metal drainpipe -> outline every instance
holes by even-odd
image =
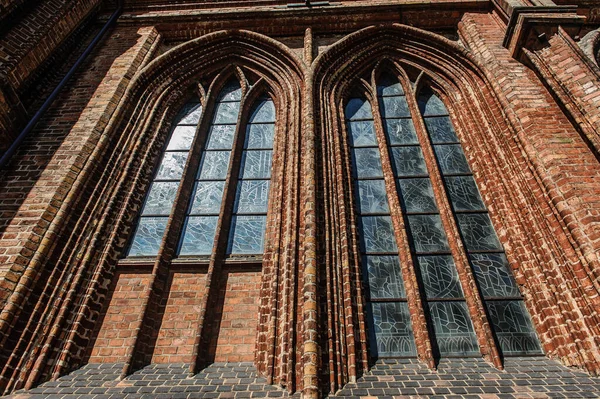
[[[26,125],[0,159],[0,169],[3,169],[24,139],[33,129],[37,123],[50,106],[61,91],[78,68],[92,51],[102,38],[109,28],[113,26],[123,10],[123,4],[124,0],[118,0],[117,8],[100,31],[89,44],[73,65],[48,97],[40,108]]]

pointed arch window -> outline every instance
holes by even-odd
[[[349,96],[344,109],[346,125],[352,156],[352,166],[362,262],[369,310],[371,354],[377,357],[410,356],[416,353],[414,336],[429,336],[431,346],[438,356],[475,356],[480,354],[479,343],[484,332],[477,332],[472,320],[486,318],[490,321],[493,337],[502,355],[541,354],[541,349],[520,293],[475,182],[445,105],[429,88],[422,89],[417,100],[411,90],[405,92],[400,79],[390,73],[384,73],[375,79],[372,87],[365,87],[362,94]],[[466,250],[467,265],[460,261],[460,246],[450,245],[448,229],[453,223]],[[416,308],[407,304],[419,303],[426,318],[426,335],[415,332]],[[418,289],[411,291],[420,298],[411,298],[404,288],[403,279],[408,277],[418,282]],[[468,304],[476,301],[475,297],[483,298],[486,314],[476,314]],[[401,265],[398,248],[410,248],[410,255],[403,258],[411,265]],[[473,274],[477,285],[476,290],[463,282],[467,273]],[[440,214],[440,201],[450,204],[450,211]],[[432,184],[432,175],[443,182],[444,188]],[[390,210],[390,204],[399,204],[399,209]],[[459,263],[462,268],[462,279],[458,269]]]
[[[263,252],[268,200],[270,189],[272,150],[275,132],[275,107],[273,101],[264,91],[259,95],[248,95],[250,90],[244,90],[237,79],[232,78],[219,90],[213,102],[211,115],[202,115],[202,104],[196,99],[187,103],[176,118],[171,136],[163,152],[162,158],[138,220],[138,224],[127,252],[128,259],[139,257],[156,257],[169,240],[176,243],[173,257],[207,258],[218,250],[222,256],[230,255],[261,256]],[[250,112],[244,115],[242,111],[245,102],[251,103]],[[177,223],[178,213],[184,222]]]

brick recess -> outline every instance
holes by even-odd
[[[217,345],[209,350],[214,352],[214,362],[245,362],[254,360],[258,313],[258,306],[260,299],[260,293],[261,271],[226,270],[221,281],[218,301],[223,303],[221,312],[215,311],[213,318],[220,319],[218,331],[213,332],[215,339],[211,342],[211,346]]]
[[[558,33],[552,36],[549,41],[549,46],[535,52],[528,52],[527,56],[552,92],[558,97],[575,122],[577,127],[583,131],[584,137],[591,145],[596,155],[600,154],[600,70],[596,62],[588,57],[564,30],[559,29]]]
[[[170,287],[166,304],[152,358],[152,363],[190,363],[192,351],[194,342],[197,318],[205,292],[206,280],[206,273],[182,272],[174,272],[171,277]]]
[[[4,13],[15,12],[7,17],[7,21],[2,21],[0,41],[0,92],[5,91],[4,95],[0,95],[0,139],[9,144],[15,136],[18,127],[22,127],[23,123],[30,114],[25,112],[18,97],[22,95],[22,87],[35,73],[38,68],[59,48],[66,38],[80,26],[81,22],[95,10],[101,2],[97,0],[74,1],[70,0],[51,0],[29,5],[30,9],[25,9],[26,5],[19,1],[14,1],[6,7],[0,7],[0,22]],[[5,101],[1,98],[8,93],[15,93],[11,101]],[[4,149],[8,144],[3,144],[0,149]]]
[[[147,287],[149,283],[149,274],[118,272],[113,278],[114,282],[111,288],[111,295],[106,308],[102,312],[102,320],[98,323],[100,327],[96,334],[96,338],[89,359],[89,363],[110,363],[121,362],[125,361],[126,350],[132,345],[134,337],[133,332],[133,327],[140,316]]]
[[[3,61],[0,65],[0,75],[8,81],[16,90],[27,78],[80,23],[100,2],[96,0],[73,1],[69,0],[48,0],[35,7],[8,31],[0,40],[0,56]]]

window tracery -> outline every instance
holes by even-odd
[[[436,173],[442,177],[454,219],[464,244],[499,347],[505,355],[541,353],[538,341],[477,187],[445,106],[442,101],[426,87],[412,101],[419,106],[419,114],[413,110],[406,99],[413,91],[406,92],[397,77],[385,72],[367,93],[352,96],[345,105],[346,127],[351,148],[353,181],[357,204],[360,247],[364,275],[368,283],[367,306],[371,327],[371,353],[377,357],[416,356],[418,352],[411,312],[399,257],[398,226],[393,220],[401,217],[413,263],[412,270],[419,283],[418,293],[423,304],[432,345],[439,356],[479,355],[481,342],[471,319],[476,316],[468,304],[468,296],[474,293],[465,291],[438,205],[440,188],[435,188],[430,176],[432,165],[424,159],[423,146],[429,146],[436,159]],[[197,100],[190,101],[179,115],[139,219],[139,224],[128,253],[129,257],[154,256],[158,253],[183,174],[189,167],[187,158],[192,147],[196,145],[199,159],[195,168],[191,194],[179,202],[186,206],[175,257],[205,257],[220,246],[221,256],[253,256],[263,254],[275,127],[275,106],[266,94],[254,95],[246,117],[240,111],[248,91],[235,79],[227,82],[215,98],[212,115],[202,115],[202,104]],[[427,142],[417,132],[416,118],[421,118]],[[400,203],[401,213],[390,207],[389,195],[397,196],[393,203]],[[211,118],[205,124],[206,133],[201,132],[202,118]]]
[[[374,87],[365,87],[364,94],[352,94],[345,107],[346,127],[351,147],[355,196],[358,210],[358,222],[362,264],[367,293],[371,338],[371,354],[379,357],[415,355],[414,336],[398,253],[398,226],[404,226],[416,275],[433,346],[440,356],[472,356],[480,353],[477,335],[471,319],[480,316],[468,308],[466,295],[481,295],[498,345],[504,355],[540,354],[541,348],[500,244],[445,106],[439,97],[427,87],[421,89],[417,98],[419,115],[412,113],[399,79],[387,72],[377,78]],[[479,291],[465,294],[436,200],[435,190],[444,195],[445,191],[472,268]],[[389,195],[398,196],[402,211],[390,214],[388,199]],[[432,166],[441,177],[446,189],[433,187],[430,177]],[[431,146],[437,164],[427,164],[422,151],[423,146]],[[426,141],[420,140],[413,121],[422,117]],[[384,177],[385,169],[392,171],[393,179]],[[404,223],[392,223],[394,217],[400,217]],[[377,126],[381,126],[382,134],[377,134]]]
[[[246,122],[240,119],[241,104],[247,99],[248,90],[244,91],[238,80],[234,78],[228,81],[220,91],[215,101],[213,115],[202,116],[202,104],[195,98],[186,103],[174,121],[175,126],[165,149],[138,221],[138,225],[127,253],[128,257],[152,257],[157,255],[176,199],[183,172],[194,174],[193,188],[188,198],[184,196],[178,200],[180,208],[185,206],[185,217],[176,253],[178,257],[204,257],[212,254],[215,246],[215,237],[219,229],[229,236],[226,247],[222,249],[227,255],[262,255],[263,250],[270,182],[273,143],[275,131],[275,105],[265,92],[254,99],[250,114]],[[200,146],[199,161],[196,167],[187,161],[193,145]],[[206,132],[201,131],[203,117],[212,117]],[[236,146],[236,142],[241,142],[244,146]]]

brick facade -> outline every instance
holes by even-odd
[[[38,387],[29,394],[77,394],[58,389],[89,375],[106,376],[107,385],[89,383],[89,390],[105,388],[116,394],[173,393],[132,389],[144,374],[195,375],[192,386],[245,386],[270,396],[298,393],[307,398],[338,392],[344,396],[438,394],[554,393],[543,388],[500,390],[501,386],[521,386],[519,374],[542,370],[555,386],[576,386],[580,380],[592,393],[600,384],[586,376],[600,374],[600,81],[597,7],[590,2],[568,7],[549,1],[349,1],[340,3],[289,6],[280,1],[178,3],[126,0],[123,13],[0,174],[0,394]],[[456,266],[483,360],[457,360],[455,375],[472,374],[472,368],[486,369],[482,379],[500,381],[491,389],[461,390],[459,385],[390,386],[408,376],[451,368],[452,361],[437,358],[398,196],[388,193],[417,355],[413,360],[380,360],[374,365],[370,353],[363,270],[360,266],[359,233],[343,102],[358,87],[368,87],[382,67],[400,75],[412,115],[419,113],[415,93],[427,85],[444,101],[546,356],[519,364],[501,355],[455,219],[431,147],[423,150],[439,212]],[[226,256],[227,226],[218,228],[211,257],[179,258],[176,250],[195,176],[190,165],[184,176],[157,257],[138,259],[124,256],[176,113],[191,96],[197,96],[204,107],[197,140],[204,141],[219,89],[231,78],[242,80],[241,120],[247,119],[253,99],[263,91],[272,96],[277,112],[264,254],[262,258]],[[49,70],[68,66],[116,5],[94,1],[45,1],[28,9],[28,1],[0,2],[0,139],[5,149],[35,108],[35,90],[56,80]],[[229,189],[220,226],[231,220],[234,193]],[[422,120],[414,119],[418,140],[427,142],[427,132]],[[200,164],[200,145],[192,147],[188,165]],[[384,178],[394,184],[393,170],[384,164]],[[581,369],[566,378],[565,365]],[[374,123],[378,136],[385,137],[381,122]],[[238,175],[229,175],[224,185],[236,184]],[[231,151],[241,155],[240,139]],[[239,156],[231,166],[240,169]]]

